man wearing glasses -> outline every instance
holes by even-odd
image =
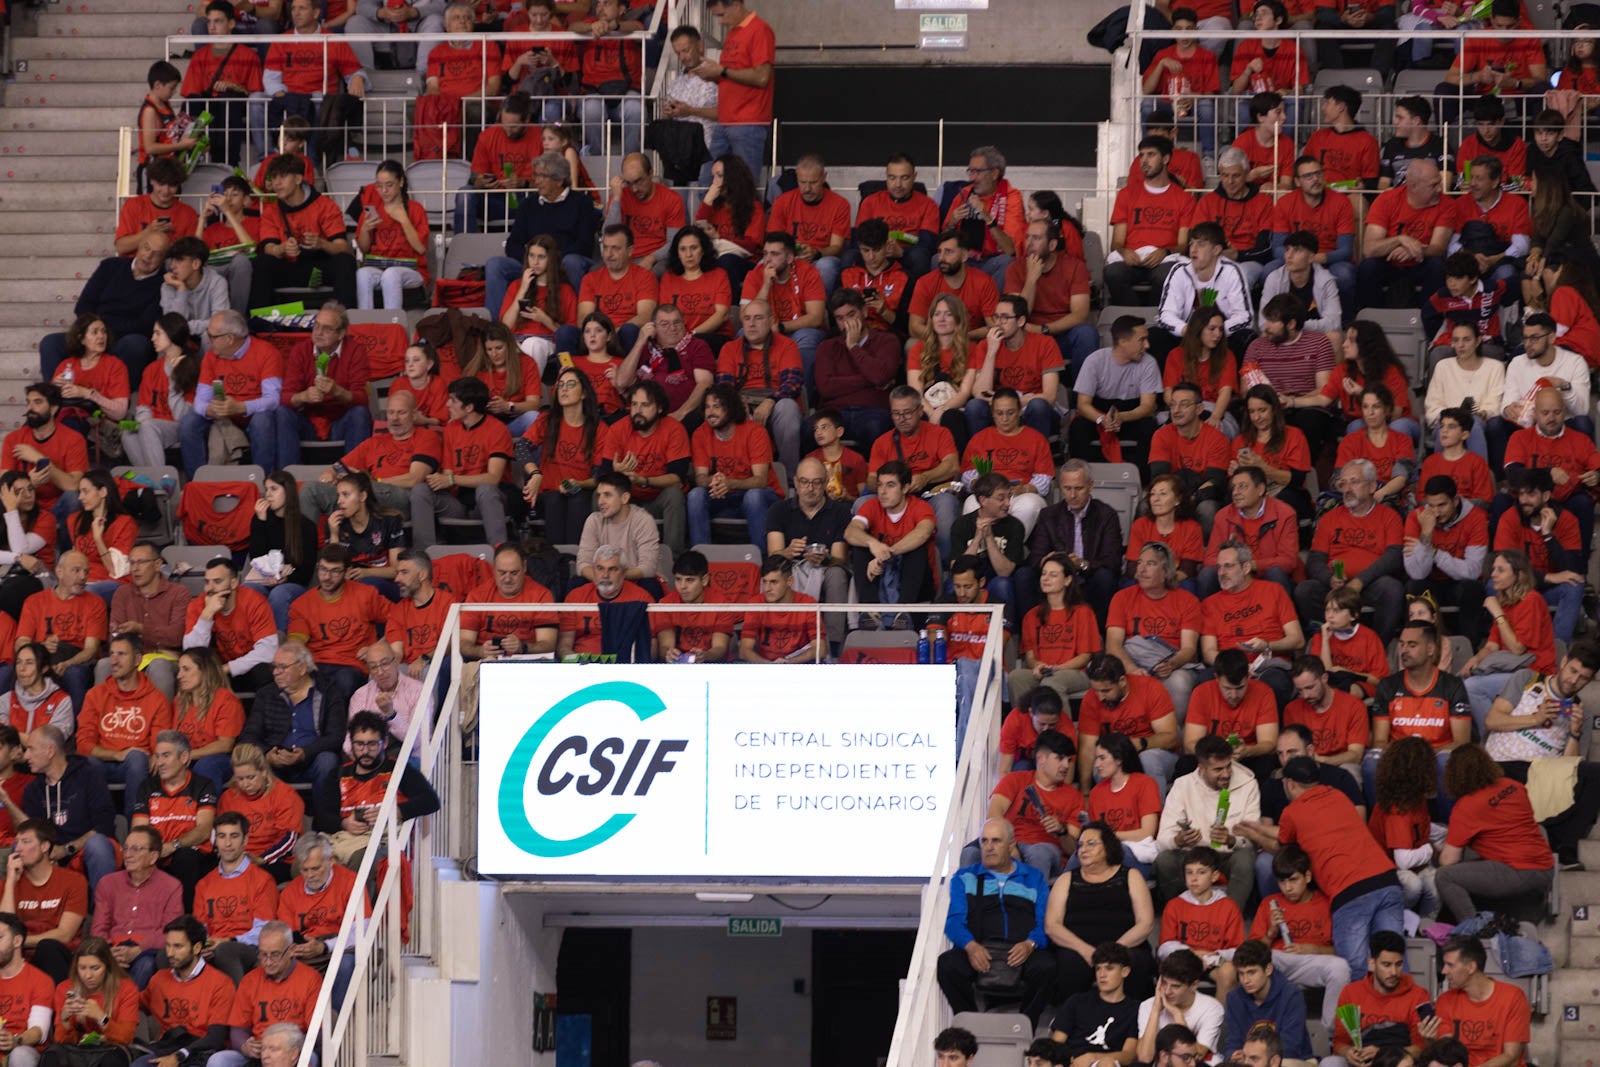
[[[301,340],[284,357],[285,370],[280,405],[275,412],[280,465],[299,462],[301,440],[343,441],[347,450],[355,448],[372,436],[372,418],[368,406],[367,384],[371,375],[365,346],[356,343],[344,348],[350,324],[345,306],[333,300],[323,304],[315,316],[310,336]]]
[[[294,439],[292,451],[280,452],[276,418],[284,377],[282,357],[272,343],[252,341],[244,315],[232,310],[214,314],[208,325],[209,350],[205,354],[191,412],[180,421],[179,437],[186,473],[190,478],[209,458],[209,436],[214,422],[229,420],[241,426],[249,442],[253,462],[269,469],[280,469],[298,460],[298,438]]]
[[[193,596],[186,587],[163,577],[159,551],[151,541],[138,541],[129,551],[130,579],[121,584],[112,598],[109,617],[111,637],[136,636],[142,641],[146,661],[141,668],[151,684],[170,699],[176,692],[176,661],[182,646],[186,610]],[[109,661],[102,661],[96,672],[97,684],[105,681],[112,673]]]
[[[293,1023],[308,1031],[321,985],[321,976],[312,967],[302,965],[295,959],[293,933],[286,923],[275,921],[265,924],[260,935],[259,966],[244,976],[234,997],[229,1019],[231,1048],[213,1053],[207,1062],[212,1067],[242,1067],[263,1055],[262,1038],[271,1026],[284,1022]]]
[[[1264,268],[1267,276],[1284,264],[1286,243],[1290,234],[1303,231],[1313,234],[1317,240],[1317,250],[1312,258],[1313,264],[1322,266],[1332,275],[1339,292],[1341,307],[1354,309],[1356,271],[1354,261],[1356,218],[1350,198],[1341,194],[1328,195],[1324,165],[1311,155],[1303,155],[1294,163],[1294,183],[1297,189],[1278,199],[1272,214],[1272,261]]]
[[[610,196],[606,210],[606,223],[625,225],[634,236],[634,264],[654,272],[658,279],[665,273],[667,257],[665,250],[668,242],[686,223],[686,211],[682,198],[672,190],[663,191],[656,186],[649,157],[642,153],[631,153],[623,159],[619,174],[610,179]]]
[[[273,654],[272,672],[274,684],[260,689],[237,742],[256,745],[263,749],[275,775],[291,783],[310,781],[314,794],[326,780],[336,776],[348,716],[346,698],[314,673],[315,663],[309,649],[303,644],[292,640],[281,645]]]
[[[1021,193],[1005,179],[1006,159],[996,146],[987,145],[973,149],[966,172],[969,183],[954,199],[944,221],[945,226],[960,228],[971,249],[969,259],[990,276],[998,287],[1004,282],[1007,270],[1023,246],[1026,222]]]
[[[1542,379],[1559,390],[1566,407],[1566,424],[1579,433],[1592,437],[1594,428],[1590,415],[1590,378],[1587,364],[1581,355],[1558,344],[1556,321],[1548,313],[1540,312],[1527,316],[1523,330],[1524,354],[1512,359],[1505,372],[1503,411],[1488,419],[1485,427],[1491,471],[1503,468],[1506,445],[1512,434],[1531,418],[1530,390]]]
[[[382,717],[372,712],[360,712],[350,718],[347,738],[353,758],[343,764],[338,775],[324,780],[314,800],[314,828],[330,835],[334,860],[357,870],[371,841],[372,828],[397,767],[394,758],[386,755],[388,728]],[[401,777],[397,811],[402,821],[429,815],[440,809],[440,799],[415,764],[408,763],[397,770]]]

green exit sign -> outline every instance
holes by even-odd
[[[780,937],[782,933],[782,920],[778,918],[746,918],[741,917],[728,919],[728,937],[762,937],[773,938]]]
[[[919,15],[920,33],[927,34],[968,33],[968,18],[965,13],[953,14],[925,14]]]

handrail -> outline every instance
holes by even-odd
[[[451,665],[450,683],[433,719],[421,713],[412,717],[394,764],[401,768],[415,752],[431,784],[443,778],[441,827],[432,817],[402,822],[398,814],[400,774],[391,776],[371,831],[371,840],[385,847],[367,847],[355,878],[362,892],[352,893],[330,950],[330,974],[347,951],[354,953],[353,971],[344,1003],[336,1013],[332,1004],[333,981],[323,981],[298,1067],[309,1067],[320,1037],[320,1062],[326,1067],[364,1065],[370,1051],[396,1052],[394,989],[383,999],[368,997],[368,970],[377,965],[384,969],[373,981],[399,982],[402,948],[400,911],[402,866],[401,860],[416,833],[428,845],[440,837],[446,849],[421,857],[430,864],[435,857],[464,859],[476,828],[466,823],[474,798],[467,793],[461,769],[459,696],[464,665],[459,640],[461,615],[475,605],[451,605],[436,648],[448,648],[449,657],[435,656],[423,678],[423,693],[435,693],[445,662]],[[985,704],[968,731],[982,730],[986,755],[975,763],[964,753],[958,766],[958,783],[982,775],[991,758],[987,754],[997,736],[1000,672],[993,667],[1004,644],[1003,605],[906,604],[880,606],[902,612],[945,614],[953,610],[990,615],[988,650],[980,666],[978,690]],[[872,605],[825,603],[761,603],[725,605],[742,613],[812,613],[817,634],[823,633],[823,615],[874,610]],[[433,931],[434,876],[431,868],[413,874],[420,884],[414,940],[429,941]],[[597,610],[594,604],[493,604],[497,613],[589,614]],[[371,883],[380,850],[390,859],[374,896],[371,920],[365,916],[365,888]],[[383,1012],[386,1049],[369,1050],[373,999]],[[940,865],[967,818],[953,807],[944,831]],[[682,604],[647,604],[646,613],[681,614]],[[957,787],[958,798],[974,796],[972,784]],[[924,913],[938,902],[924,891]],[[824,641],[813,641],[819,663]],[[725,666],[737,672],[737,662]]]

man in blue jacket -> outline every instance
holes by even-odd
[[[537,235],[547,234],[554,238],[562,258],[563,272],[574,288],[593,265],[599,214],[592,198],[573,189],[571,167],[559,153],[545,152],[535,159],[533,165],[533,191],[521,198],[504,245],[505,255],[491,258],[485,266],[486,305],[493,318],[498,320],[507,288],[523,274],[526,245]]]
[[[1274,974],[1270,950],[1264,941],[1246,941],[1236,950],[1233,962],[1238,975],[1238,986],[1229,993],[1225,1002],[1223,1058],[1232,1060],[1251,1038],[1253,1028],[1261,1022],[1270,1023],[1282,1045],[1281,1055],[1287,1060],[1314,1060],[1307,1029],[1304,995],[1294,983]]]
[[[1022,999],[1022,1009],[1036,1027],[1054,982],[1055,963],[1044,925],[1049,886],[1040,870],[1014,859],[1015,837],[1009,821],[993,817],[984,823],[980,838],[981,862],[957,870],[950,883],[950,905],[944,932],[955,947],[942,954],[937,963],[938,982],[954,1014],[978,1009],[974,990],[999,968],[1017,968],[1021,977],[1003,990],[994,986],[988,992]]]

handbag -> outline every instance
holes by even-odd
[[[989,994],[1019,992],[1022,984],[1022,968],[1009,964],[1008,956],[1014,944],[1005,940],[989,939],[980,943],[990,953],[990,967],[988,971],[978,975],[975,984],[978,990]]]

